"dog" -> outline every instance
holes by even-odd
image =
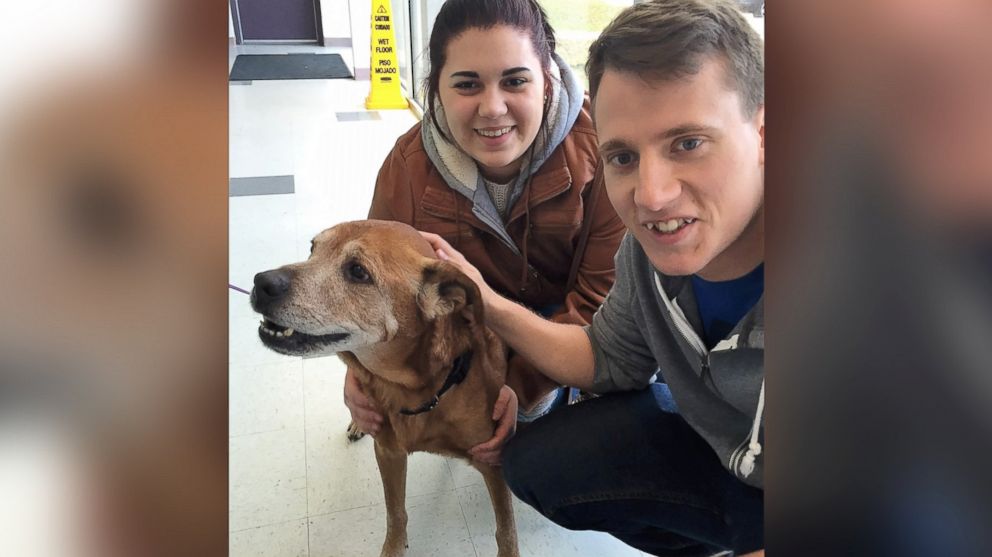
[[[251,299],[253,309],[264,316],[257,333],[265,346],[280,353],[297,356],[338,355],[354,372],[363,389],[384,415],[384,423],[374,439],[374,449],[384,488],[388,527],[380,557],[401,557],[407,546],[405,498],[407,454],[419,451],[466,459],[483,475],[495,510],[498,557],[519,557],[511,495],[498,469],[469,459],[468,449],[491,438],[495,430],[491,415],[506,374],[506,350],[501,340],[484,325],[483,305],[477,285],[453,265],[437,259],[428,242],[413,228],[403,223],[370,220],[343,223],[321,232],[313,239],[309,259],[255,275]]]

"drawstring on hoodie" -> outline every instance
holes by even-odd
[[[460,245],[462,235],[461,230],[461,222],[459,205],[457,195],[454,190],[450,190],[455,211],[456,233],[455,248],[460,250],[461,246]]]
[[[762,380],[757,409],[751,432],[749,447],[742,459],[740,470],[746,479],[754,470],[756,457],[762,453],[762,447],[758,440],[758,436],[763,414],[764,400],[764,380]]]
[[[525,213],[525,218],[522,244],[522,255],[523,261],[521,275],[521,285],[525,284],[527,280],[527,276],[529,268],[528,253],[528,247],[530,232],[530,211],[531,181],[532,173],[525,185],[524,193]]]
[[[523,191],[523,199],[525,210],[525,216],[524,227],[521,250],[522,254],[521,286],[526,285],[529,268],[528,248],[531,225],[530,209],[531,193],[531,188],[534,172],[529,172]],[[534,155],[537,137],[529,148],[530,152],[529,156],[525,159],[526,163],[522,167],[529,164]],[[546,112],[542,117],[542,127],[538,133],[545,133],[543,125],[547,117]]]

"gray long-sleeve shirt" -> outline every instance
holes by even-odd
[[[665,277],[654,268],[634,237],[627,234],[616,256],[616,282],[586,332],[590,339],[595,357],[594,391],[601,392],[641,389],[651,383],[656,373],[669,387],[683,417],[712,447],[728,470],[750,485],[763,488],[763,458],[755,444],[762,441],[760,397],[763,401],[763,360],[764,342],[763,297],[737,324],[726,338],[708,352],[698,336],[701,329],[690,277]],[[754,461],[754,471],[748,474],[746,461]],[[751,436],[755,427],[758,435]]]

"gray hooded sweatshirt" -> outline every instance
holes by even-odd
[[[764,400],[763,352],[764,346],[763,297],[735,326],[728,336],[708,352],[697,331],[702,330],[690,277],[664,276],[655,269],[634,237],[628,233],[616,255],[616,282],[586,330],[595,354],[594,392],[603,392],[640,389],[653,382],[656,375],[668,385],[681,414],[694,430],[713,448],[725,467],[738,478],[755,487],[763,488],[762,419]]]

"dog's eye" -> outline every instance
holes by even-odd
[[[310,254],[312,255],[314,251],[315,246],[315,242],[313,241],[311,241],[310,248]]]
[[[361,283],[371,283],[372,281],[371,277],[365,268],[361,265],[357,263],[351,263],[346,266],[346,275],[350,280]]]

